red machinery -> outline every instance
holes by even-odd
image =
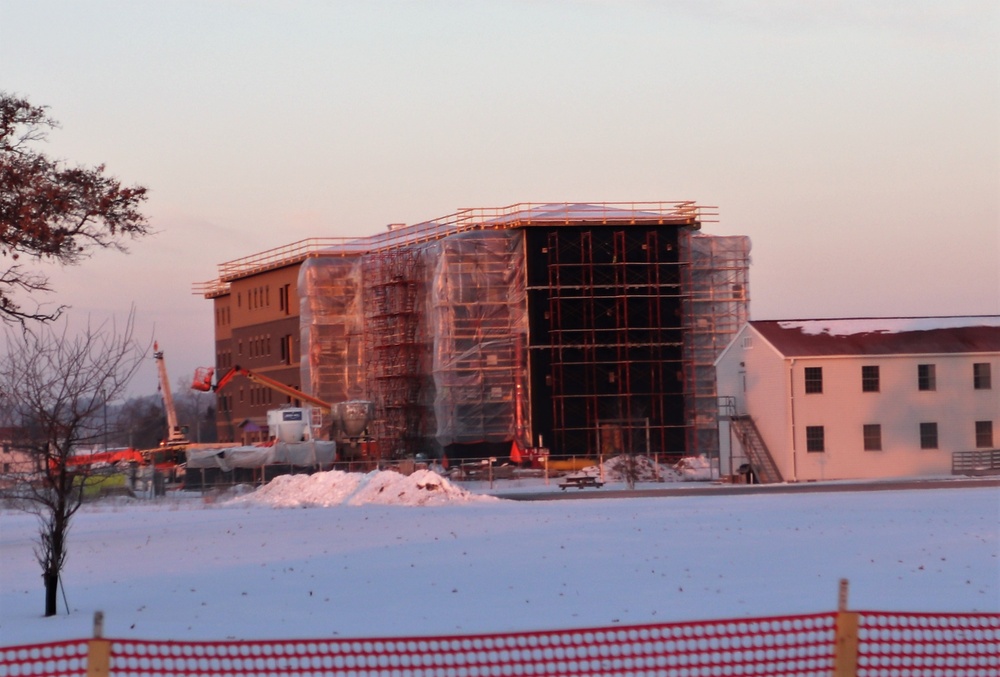
[[[219,391],[236,376],[243,376],[254,382],[271,388],[283,394],[313,406],[330,415],[332,426],[330,438],[347,444],[349,448],[363,447],[362,455],[370,455],[372,446],[372,441],[367,429],[374,415],[374,404],[366,400],[354,400],[332,404],[308,394],[267,376],[245,369],[237,365],[228,370],[213,386],[212,379],[215,369],[208,367],[203,367],[196,370],[192,388],[204,392]]]
[[[196,370],[192,388],[204,392],[219,391],[236,376],[243,376],[256,383],[264,385],[295,399],[301,400],[328,412],[333,411],[333,406],[327,402],[306,394],[293,387],[271,378],[242,368],[238,365],[233,367],[227,372],[213,385],[212,380],[214,369],[210,367],[203,367]]]

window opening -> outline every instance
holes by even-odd
[[[823,426],[806,426],[806,446],[808,452],[821,452],[825,451],[825,434]]]
[[[921,449],[938,449],[938,427],[936,422],[920,422],[920,443]]]
[[[862,367],[862,392],[879,392],[880,388],[880,370],[878,365],[866,365]]]
[[[921,391],[932,391],[936,390],[936,370],[934,364],[920,364],[918,367],[918,389]]]
[[[974,389],[979,390],[987,390],[991,389],[991,363],[973,363],[974,381]]]
[[[863,427],[864,451],[878,451],[882,450],[881,430],[881,424],[865,424]]]
[[[823,388],[822,367],[806,367],[804,371],[805,375],[805,393],[823,393]]]
[[[985,421],[975,421],[976,448],[993,448],[993,422],[989,420]]]

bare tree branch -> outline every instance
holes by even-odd
[[[93,448],[101,437],[101,419],[108,401],[122,396],[147,352],[134,339],[134,314],[130,314],[123,328],[106,322],[95,328],[90,325],[79,335],[70,335],[67,326],[57,333],[51,325],[44,325],[38,330],[6,331],[7,352],[0,360],[0,406],[19,434],[14,442],[33,456],[36,473],[15,486],[13,492],[20,504],[38,516],[40,536],[36,551],[46,589],[45,614],[56,614],[56,591],[67,553],[66,542],[72,517],[81,506],[88,483],[94,479],[94,467],[81,461],[79,454],[88,447]]]

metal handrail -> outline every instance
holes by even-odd
[[[535,224],[568,225],[582,222],[602,224],[619,223],[629,224],[700,223],[708,221],[707,217],[718,216],[717,208],[704,206],[688,201],[575,203],[518,203],[504,207],[462,209],[443,217],[407,226],[390,227],[387,231],[360,238],[335,237],[306,239],[218,264],[218,279],[194,284],[193,293],[210,297],[228,293],[227,283],[238,278],[299,262],[311,256],[324,255],[335,256],[362,255],[434,240],[474,229],[507,229]]]

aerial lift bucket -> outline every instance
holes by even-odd
[[[200,367],[196,369],[192,385],[192,389],[204,392],[208,392],[212,391],[212,380],[214,373],[214,368],[208,367]]]

